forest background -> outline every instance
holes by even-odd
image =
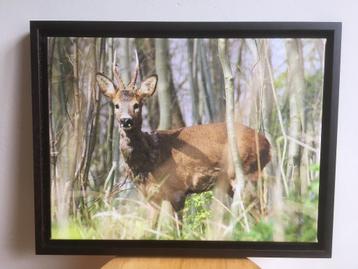
[[[208,123],[225,121],[224,77],[219,57],[217,39],[143,39],[54,37],[48,39],[50,131],[51,161],[51,200],[52,238],[71,239],[157,239],[206,240],[211,222],[216,219],[211,209],[213,203],[219,203],[211,192],[193,195],[186,201],[182,231],[160,225],[154,229],[148,225],[146,203],[140,200],[136,190],[121,174],[118,127],[113,116],[113,108],[110,102],[101,95],[95,81],[95,72],[102,72],[112,78],[113,62],[119,63],[122,79],[128,83],[136,62],[136,52],[140,65],[140,75],[142,79],[155,73],[159,76],[158,89],[155,95],[146,102],[143,114],[143,130],[169,129]],[[268,138],[272,146],[272,160],[257,182],[246,181],[242,194],[249,226],[245,227],[244,218],[241,218],[228,240],[262,241],[316,241],[318,201],[324,58],[325,39],[228,39],[226,52],[234,76],[235,104],[235,120],[262,132]],[[233,213],[230,209],[230,198],[221,204],[224,216],[217,225],[224,229]],[[218,240],[228,239],[222,234],[217,236]]]

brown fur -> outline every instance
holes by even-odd
[[[143,99],[152,95],[156,89],[157,76],[152,76],[143,81],[140,89],[134,89],[135,81],[125,87],[117,74],[121,87],[117,87],[110,79],[102,74],[97,74],[97,81],[103,93],[110,98],[115,107],[116,120],[131,120],[130,126],[120,128],[120,149],[124,159],[128,176],[150,202],[160,205],[163,200],[170,201],[176,211],[182,210],[186,196],[191,193],[200,193],[211,189],[214,185],[219,183],[226,187],[229,194],[233,193],[231,183],[235,176],[228,149],[226,123],[209,124],[164,131],[159,131],[149,134],[141,131],[142,123],[142,112]],[[249,178],[254,179],[270,160],[270,145],[266,138],[252,129],[238,123],[236,127],[237,141],[243,172]]]
[[[173,130],[161,131],[151,134],[144,133],[138,130],[121,131],[121,151],[125,159],[129,175],[140,190],[151,201],[160,205],[162,200],[169,200],[176,211],[183,208],[186,196],[191,193],[199,193],[211,189],[218,180],[224,180],[229,184],[234,175],[228,151],[226,124],[222,123],[201,125]],[[244,174],[254,179],[257,175],[258,166],[256,140],[256,132],[252,129],[237,123],[238,146]],[[261,170],[270,160],[270,144],[264,136],[257,134],[258,146],[260,150],[260,164]],[[231,188],[227,191],[232,192]]]

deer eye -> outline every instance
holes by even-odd
[[[115,104],[115,108],[118,109],[119,109],[119,104]]]
[[[139,108],[139,104],[135,103],[133,106],[134,111],[135,110],[138,110]]]

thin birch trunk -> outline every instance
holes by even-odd
[[[94,70],[93,75],[91,89],[92,87],[92,94],[93,110],[91,114],[89,125],[88,138],[88,146],[85,163],[83,171],[81,176],[85,182],[88,182],[88,178],[89,172],[91,166],[93,155],[95,149],[96,143],[98,137],[99,113],[101,102],[101,95],[97,86],[95,82],[94,75],[97,71],[97,64],[96,66],[96,70]],[[101,38],[99,42],[100,44],[100,48],[99,59],[100,65],[99,70],[103,71],[106,48],[106,43],[105,38]],[[93,48],[96,49],[96,46]]]
[[[256,129],[264,132],[269,141],[273,141],[272,135],[275,131],[275,127],[272,115],[273,109],[274,100],[273,95],[273,89],[271,84],[270,75],[270,70],[272,70],[271,55],[270,44],[267,39],[257,40],[257,47],[259,58],[260,74],[261,72],[260,81],[260,88],[258,113],[259,113],[259,120],[256,125]],[[265,214],[267,206],[267,180],[264,180],[260,172],[258,179],[258,193],[260,200],[260,210],[261,216]],[[275,175],[274,167],[278,167],[276,166],[268,165],[266,170],[269,175]],[[282,202],[282,192],[280,192],[276,194],[275,193],[277,201],[281,196],[281,204]],[[261,171],[261,165],[259,162],[258,166]]]
[[[288,98],[289,106],[289,118],[290,116],[288,135],[294,139],[301,140],[304,123],[304,115],[303,111],[304,105],[303,101],[304,99],[304,90],[305,86],[304,79],[304,72],[303,59],[302,44],[300,40],[296,39],[290,39],[286,42],[288,65],[288,82],[289,100]],[[304,175],[300,176],[301,150],[300,145],[290,139],[288,146],[288,157],[287,178],[291,179],[291,184],[300,185],[300,180],[304,180]]]
[[[229,150],[235,174],[233,203],[232,201],[231,210],[234,216],[232,219],[230,224],[231,234],[234,233],[240,212],[243,216],[244,222],[244,227],[245,231],[250,231],[250,229],[243,202],[241,195],[242,190],[244,185],[244,176],[238,148],[237,145],[237,139],[235,127],[234,116],[234,89],[232,72],[228,58],[226,54],[227,46],[227,41],[224,39],[218,39],[218,46],[220,61],[222,66],[225,82],[226,111],[226,120]]]
[[[73,76],[72,66],[68,57],[72,46],[69,38],[58,38],[57,43],[57,50],[56,50],[59,63],[59,81],[57,90],[58,102],[58,120],[52,123],[56,130],[61,130],[61,135],[56,131],[57,140],[60,151],[57,164],[59,173],[58,187],[56,195],[58,200],[58,223],[59,227],[65,227],[68,222],[68,218],[70,214],[75,212],[74,207],[74,202],[72,198],[72,190],[69,186],[73,185],[71,166],[73,160],[70,156],[71,142],[71,138],[69,134],[71,132],[73,123],[72,118],[68,109],[68,105],[73,84],[72,82]]]
[[[289,110],[289,128],[288,133],[290,137],[297,140],[301,140],[304,132],[304,104],[305,88],[302,43],[301,39],[290,39],[286,42],[288,69],[288,74]],[[288,158],[287,175],[294,190],[296,190],[298,194],[306,191],[302,189],[306,187],[306,173],[300,173],[305,169],[301,166],[305,165],[304,159],[302,159],[304,150],[295,140],[289,140],[288,149]],[[302,212],[298,212],[295,217],[298,218],[297,233],[302,233],[303,221],[304,221]]]
[[[113,165],[117,164],[114,160],[116,155],[114,154],[115,148],[113,145],[115,140],[115,132],[117,128],[115,128],[115,121],[114,108],[111,104],[109,107],[108,105],[108,115],[106,138],[106,147],[107,157],[106,155],[105,163],[106,171],[110,171]],[[110,73],[111,75],[112,80],[114,80],[113,69],[113,63],[115,63],[115,51],[114,38],[111,38],[111,43],[109,48],[108,49],[110,55],[107,56],[106,73]],[[111,182],[111,186],[113,184],[114,178]],[[116,178],[116,176],[113,177]]]
[[[71,155],[72,156],[71,165],[72,187],[72,199],[74,202],[75,209],[74,215],[81,218],[88,220],[87,212],[86,207],[86,191],[87,183],[82,177],[78,176],[77,169],[81,162],[78,163],[79,158],[82,144],[80,142],[82,138],[83,130],[83,126],[81,126],[82,118],[81,112],[82,112],[82,97],[80,89],[79,81],[80,73],[79,74],[80,63],[79,65],[80,57],[79,41],[76,37],[72,39],[73,47],[73,56],[72,60],[73,72],[73,102],[74,111],[73,118],[73,127],[70,146],[69,145],[69,150],[73,151]]]
[[[57,196],[58,192],[57,171],[56,172],[57,166],[57,156],[58,154],[56,144],[56,139],[57,139],[53,123],[54,119],[53,102],[55,101],[51,98],[49,101],[49,128],[50,150],[50,154],[51,176],[51,205],[53,205],[54,210],[51,212],[52,218],[56,219],[58,206],[57,203],[59,201]],[[52,97],[53,95],[53,69],[54,61],[53,63],[54,58],[56,42],[56,38],[54,37],[49,39],[49,45],[48,72],[49,76],[48,87],[49,96]]]
[[[281,242],[285,240],[285,228],[283,220],[284,214],[284,210],[283,191],[282,182],[280,178],[280,174],[279,169],[276,169],[276,175],[273,180],[273,185],[271,189],[272,201],[272,210],[273,229],[273,241]],[[276,167],[278,166],[272,164],[270,166]],[[274,163],[277,164],[277,162]]]

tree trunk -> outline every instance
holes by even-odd
[[[212,80],[211,75],[209,69],[210,67],[207,59],[208,55],[206,43],[202,41],[204,40],[199,39],[198,42],[198,51],[200,64],[200,68],[202,76],[204,93],[205,93],[205,98],[207,105],[208,113],[211,120],[209,121],[211,122],[215,120],[216,113],[215,106],[215,102],[213,92]]]
[[[218,51],[218,43],[216,39],[209,39],[209,48],[211,56],[211,60],[210,65],[211,67],[210,72],[212,79],[211,84],[212,82],[213,96],[213,101],[212,103],[215,111],[214,120],[218,122],[221,122],[225,120],[225,92],[223,91],[224,83],[224,79],[221,68],[220,60],[217,53]],[[240,94],[237,95],[240,96]]]
[[[53,125],[54,120],[53,105],[54,100],[49,98],[49,129],[50,151],[50,155],[51,183],[52,181],[51,188],[51,193],[54,195],[51,195],[51,205],[53,205],[54,210],[51,211],[51,217],[56,219],[57,212],[58,206],[57,202],[59,201],[56,194],[58,193],[57,171],[57,153],[58,155],[56,144],[56,138],[57,140],[54,124]],[[49,38],[48,43],[49,48],[48,63],[48,93],[51,98],[53,96],[53,87],[54,89],[53,76],[54,58],[56,42],[56,37],[52,37],[54,38]]]
[[[297,39],[290,39],[286,42],[288,71],[289,113],[289,124],[288,135],[296,139],[301,140],[304,123],[304,115],[303,111],[304,105],[303,101],[305,92],[304,91],[305,84],[304,79],[303,53],[301,40]],[[288,146],[288,159],[287,178],[292,180],[290,184],[299,185],[296,187],[300,187],[300,180],[304,180],[304,175],[300,176],[301,151],[300,146],[294,141],[290,140]]]
[[[207,83],[205,75],[205,71],[204,69],[206,68],[203,64],[202,58],[204,57],[204,55],[202,56],[202,40],[198,39],[196,41],[196,48],[198,55],[197,60],[196,58],[198,69],[198,73],[197,80],[199,92],[200,108],[201,118],[201,122],[206,122],[204,123],[210,122],[208,123],[213,122],[213,113],[212,108],[210,104],[210,99],[209,92],[207,88],[209,84]]]
[[[151,75],[156,73],[155,56],[155,42],[153,39],[145,38],[135,38],[135,44],[138,54],[140,65],[140,71],[143,79]],[[145,104],[148,110],[147,115],[142,116],[146,116],[150,129],[153,130],[157,129],[159,122],[159,108],[158,95],[157,90],[152,97],[147,99]],[[145,122],[145,118],[143,122]]]
[[[188,57],[189,80],[190,86],[189,90],[190,90],[191,103],[192,111],[192,121],[193,125],[201,124],[200,123],[200,119],[198,109],[198,101],[199,103],[198,93],[199,91],[197,81],[197,73],[198,71],[196,63],[197,53],[195,49],[194,43],[194,39],[188,39],[187,43]]]
[[[245,225],[244,226],[245,230],[248,231],[250,230],[242,199],[241,194],[244,184],[244,176],[242,168],[242,163],[240,158],[239,151],[237,145],[237,138],[235,129],[234,114],[234,89],[232,72],[228,58],[226,54],[227,41],[224,39],[219,39],[218,42],[219,55],[223,71],[225,83],[226,111],[226,119],[228,142],[229,150],[235,175],[234,190],[233,203],[232,201],[231,210],[234,215],[230,224],[231,228],[231,233],[233,233],[235,229],[240,210],[243,216]]]
[[[128,38],[121,38],[119,39],[118,56],[118,62],[117,62],[120,68],[120,76],[125,85],[127,85],[130,81],[130,76],[131,70],[130,59],[129,40]]]
[[[157,87],[159,103],[160,118],[159,123],[158,129],[163,130],[173,128],[178,128],[184,126],[184,122],[182,118],[176,94],[174,87],[170,65],[168,39],[155,39],[156,55],[156,69],[158,76],[158,83]]]
[[[158,95],[159,103],[159,107],[160,117],[158,129],[162,130],[171,129],[171,110],[170,108],[171,104],[170,81],[169,83],[170,76],[168,68],[168,45],[166,39],[155,39],[156,57],[156,70],[159,78],[157,86]]]
[[[172,70],[170,67],[170,65],[168,65],[170,77],[170,84],[171,104],[171,128],[180,128],[185,126],[185,125],[180,108],[174,83]]]
[[[72,126],[72,118],[71,111],[69,111],[69,104],[72,97],[71,93],[73,84],[73,68],[68,57],[71,53],[72,46],[70,38],[57,38],[57,48],[56,52],[58,59],[57,65],[58,79],[58,87],[56,88],[57,104],[57,108],[58,119],[53,122],[53,126],[56,131],[56,140],[58,145],[59,153],[57,156],[56,170],[58,171],[58,179],[56,198],[58,202],[57,215],[57,219],[59,227],[65,227],[67,224],[69,215],[74,212],[72,199],[72,190],[66,186],[74,184],[71,172],[71,165],[73,160],[70,156],[69,146],[71,139],[70,133]],[[55,110],[55,97],[52,109]]]
[[[271,135],[275,133],[275,127],[272,115],[274,101],[273,98],[273,90],[271,83],[270,70],[272,70],[271,57],[269,42],[267,39],[256,40],[257,56],[257,67],[256,78],[259,82],[256,114],[258,115],[255,126],[257,130],[261,130],[270,141],[274,141]],[[267,180],[263,179],[261,175],[259,175],[257,184],[259,201],[260,201],[260,211],[262,217],[265,214],[267,206]],[[282,203],[282,194],[277,187],[277,193],[275,193],[275,198],[278,204]],[[269,175],[275,175],[274,167],[279,167],[277,166],[268,165],[266,170]],[[261,164],[258,164],[259,170],[261,169]]]

